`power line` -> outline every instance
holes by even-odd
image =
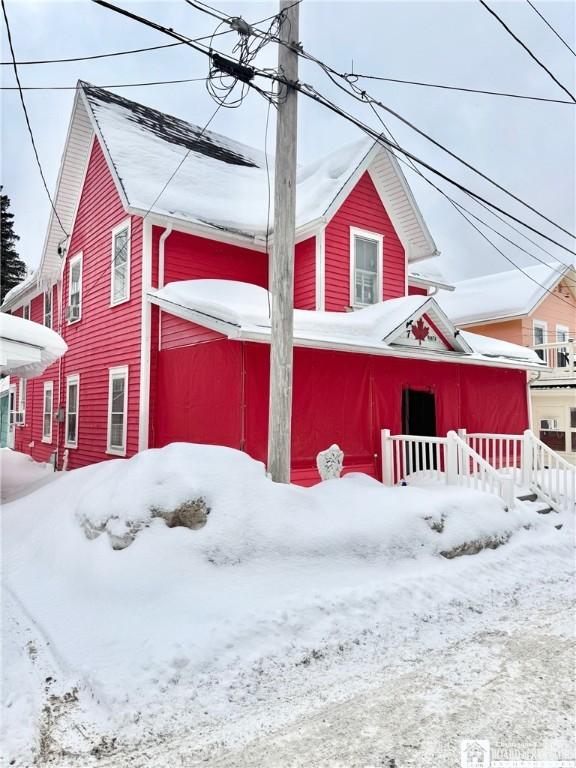
[[[548,68],[545,64],[543,64],[531,50],[510,28],[493,9],[489,7],[485,0],[478,0],[481,4],[501,25],[506,31],[530,56],[549,76],[570,98],[574,102],[576,102],[576,98],[555,76]]]
[[[181,84],[206,81],[208,77],[204,76],[202,77],[174,80],[124,83],[94,86],[101,88],[122,88],[139,87],[163,85]],[[28,91],[59,90],[81,90],[83,87],[77,84],[70,86],[24,86],[20,89],[16,86],[0,86],[0,90],[5,91],[15,91],[19,90]]]
[[[465,214],[465,212],[516,247],[523,251],[544,265],[564,276],[565,270],[559,270],[549,263],[542,260],[530,253],[502,234],[473,213],[459,202],[455,200],[426,176],[411,160],[407,161],[392,152],[397,159],[410,169],[416,173],[446,199],[447,199],[455,210],[500,254],[519,271],[541,288],[554,297],[572,307],[571,303],[566,301],[561,297],[551,291],[530,275],[493,243]],[[371,106],[372,110],[385,130],[397,146],[399,146],[393,134],[376,110],[372,104]]]
[[[354,116],[346,112],[314,89],[312,86],[298,82],[288,82],[284,77],[272,72],[259,69],[252,67],[254,74],[285,85],[290,85],[308,98],[315,101],[359,128],[375,141],[387,147],[394,147],[426,169],[443,179],[462,191],[469,194],[475,199],[483,202],[512,220],[571,254],[576,256],[576,253],[553,238],[541,232],[527,223],[456,181],[407,150],[392,144],[386,138]],[[165,34],[188,44],[193,48],[207,56],[212,57],[214,52],[203,47],[181,34],[131,12],[113,5],[105,0],[91,0],[95,3],[141,23]],[[252,81],[247,84],[261,93]],[[230,59],[231,64],[238,63]]]
[[[23,93],[16,62],[14,47],[5,4],[5,0],[1,0],[3,14],[5,22],[10,51],[12,59],[14,72],[18,87],[20,99],[26,123],[32,146],[44,188],[49,200],[54,214],[63,233],[68,237],[68,234],[65,229],[57,212],[48,187],[39,156],[34,137]]]
[[[566,41],[535,6],[530,0],[526,0],[529,5],[542,20],[546,25],[555,35],[572,54],[576,56],[576,52]]]
[[[350,81],[353,78],[404,84],[432,88],[454,91],[487,95],[551,103],[574,105],[573,101],[557,99],[505,92],[463,87],[434,83],[371,75],[359,74],[354,72],[345,74],[344,77]]]

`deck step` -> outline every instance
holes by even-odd
[[[552,507],[548,506],[544,507],[537,510],[537,513],[542,515],[547,514],[548,514],[554,511]]]
[[[528,501],[532,502],[537,501],[538,497],[536,493],[530,493],[528,494],[520,495],[515,498],[520,501]]]

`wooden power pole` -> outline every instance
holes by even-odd
[[[270,392],[269,411],[268,470],[273,481],[286,483],[290,482],[292,392],[294,259],[297,149],[297,90],[289,85],[280,84],[277,117],[275,168],[274,214],[274,239],[270,266],[271,320]],[[298,44],[299,26],[299,4],[291,0],[280,0],[281,24],[279,35],[281,41],[294,45]],[[290,82],[296,82],[298,78],[298,54],[296,49],[279,43],[278,50],[278,70],[280,75]]]

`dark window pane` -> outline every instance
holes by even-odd
[[[540,440],[552,449],[556,451],[565,451],[566,445],[565,432],[561,431],[540,431]]]

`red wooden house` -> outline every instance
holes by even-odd
[[[54,201],[65,232],[54,215],[50,221],[41,263],[35,275],[9,293],[2,309],[57,328],[69,347],[65,356],[15,396],[24,423],[13,430],[12,443],[17,450],[72,468],[179,440],[235,446],[264,461],[267,441],[269,326],[267,291],[268,267],[268,178],[263,153],[85,83],[75,101]],[[442,434],[459,427],[486,432],[520,433],[528,424],[526,370],[537,365],[529,350],[456,330],[427,290],[435,282],[410,274],[438,252],[397,161],[382,147],[363,140],[299,170],[297,193],[297,243],[295,253],[295,338],[293,438],[293,476],[299,482],[314,478],[316,453],[337,441],[346,453],[345,467],[379,475],[379,431],[384,427],[415,434]],[[159,193],[182,158],[186,160],[160,197]]]

